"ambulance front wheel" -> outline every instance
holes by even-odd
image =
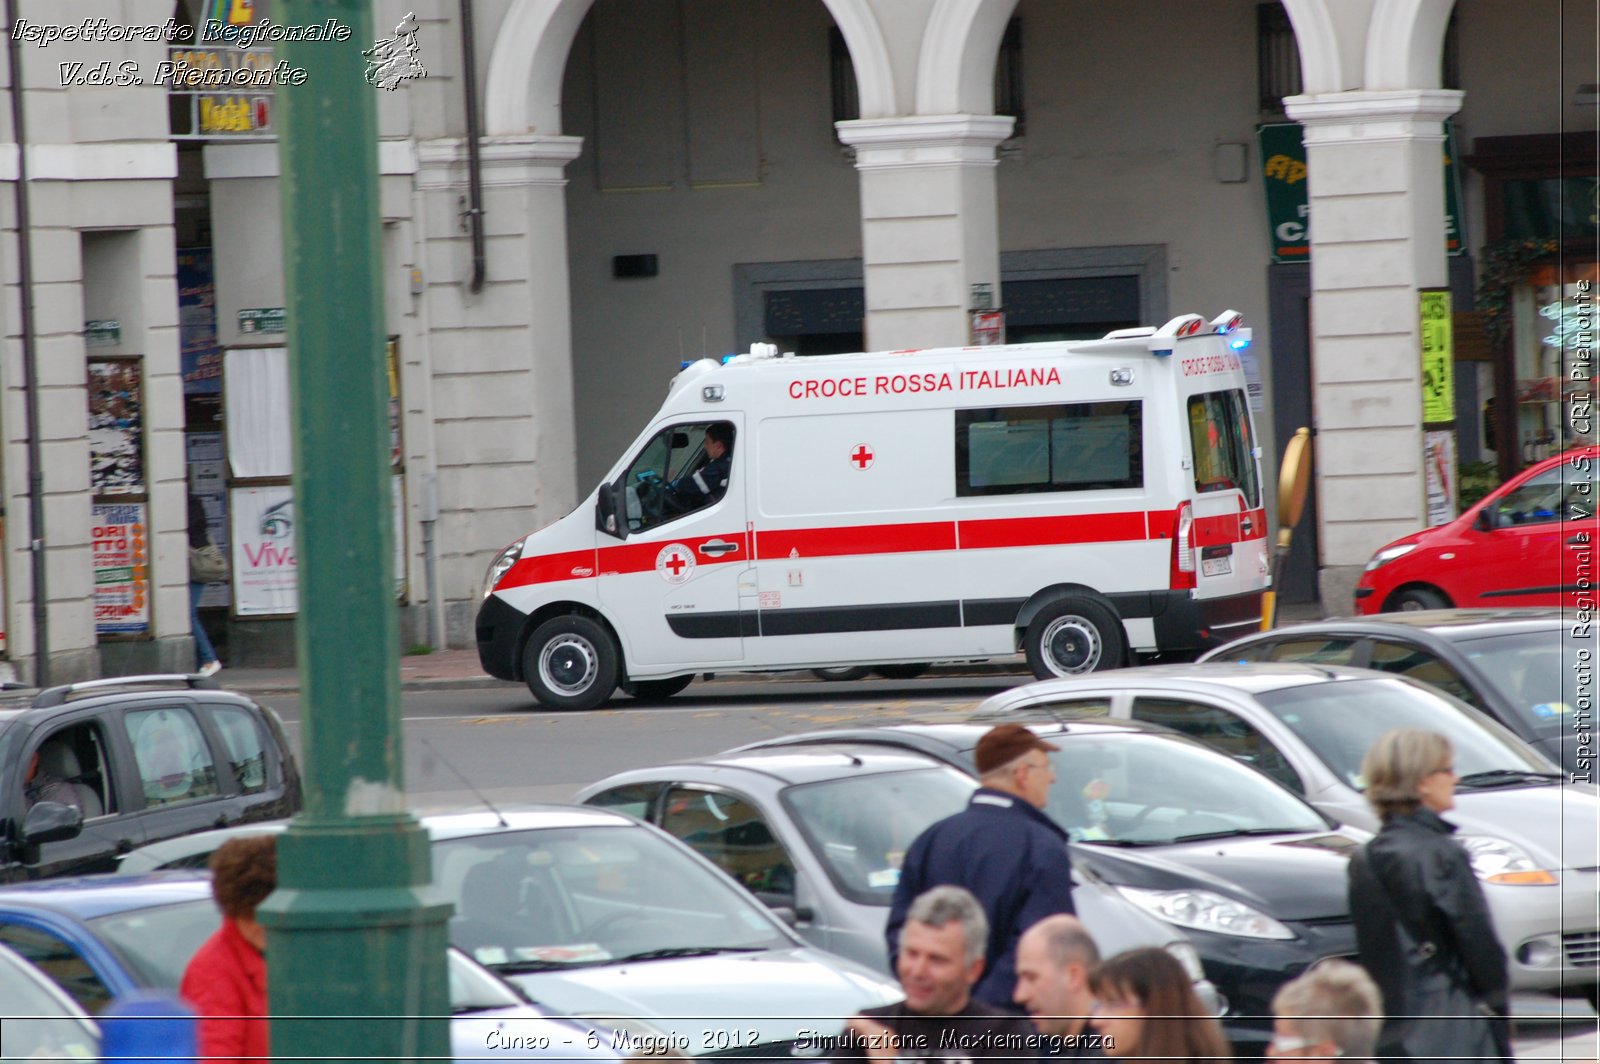
[[[588,710],[604,704],[617,687],[619,676],[619,651],[611,634],[598,622],[579,615],[566,615],[547,620],[534,631],[523,650],[523,673],[530,690],[541,704],[559,709]]]
[[[1071,594],[1050,603],[1040,610],[1027,627],[1024,638],[1026,660],[1033,674],[1040,679],[1071,676],[1122,666],[1125,657],[1126,641],[1120,619],[1111,607],[1087,595]]]

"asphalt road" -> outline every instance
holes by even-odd
[[[582,714],[535,710],[525,689],[415,691],[402,693],[406,789],[414,810],[425,813],[456,809],[478,802],[474,788],[495,805],[568,800],[578,788],[614,772],[675,759],[701,756],[760,739],[842,724],[965,717],[985,697],[1030,679],[1019,672],[888,681],[879,679],[832,684],[793,676],[697,681],[675,698],[650,705],[619,697],[610,707]],[[261,696],[283,717],[298,751],[304,707],[298,694]]]

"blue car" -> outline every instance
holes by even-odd
[[[88,1013],[96,1014],[118,996],[144,990],[176,991],[190,957],[219,925],[220,917],[212,899],[209,876],[190,872],[172,872],[143,876],[90,876],[39,882],[0,889],[0,941],[47,974]],[[616,1031],[548,1013],[456,949],[449,953],[452,1054],[457,1061],[507,1058],[582,1061],[586,1064],[615,1064],[620,1058]],[[652,1030],[629,1031],[630,1036],[649,1036]]]

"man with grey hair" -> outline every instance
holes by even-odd
[[[1043,812],[1056,775],[1049,754],[1060,749],[1020,723],[1003,723],[982,735],[972,754],[980,785],[964,810],[928,826],[912,843],[905,854],[884,934],[892,967],[902,946],[901,935],[911,901],[934,886],[962,886],[980,901],[989,923],[984,974],[972,994],[981,1001],[1002,1008],[1009,1007],[1016,981],[1015,960],[1018,939],[1029,926],[1050,915],[1073,912],[1072,872],[1066,832]]]
[[[918,896],[909,908],[895,967],[906,996],[900,1004],[867,1010],[849,1019],[832,1059],[843,1064],[890,1064],[895,1061],[926,1060],[953,1061],[992,1058],[1036,1058],[1044,1040],[1025,1019],[973,1000],[971,993],[983,970],[989,928],[982,907],[971,893],[957,886],[939,886]]]
[[[1328,959],[1318,963],[1297,978],[1283,985],[1273,999],[1274,1035],[1265,1055],[1270,1060],[1314,1059],[1371,1062],[1384,1016],[1381,992],[1371,977],[1360,966],[1337,959]]]
[[[1046,1036],[1043,1055],[1059,1058],[1104,1056],[1098,1036],[1086,1036],[1087,1020],[1096,1000],[1089,987],[1089,974],[1100,963],[1100,954],[1094,941],[1077,916],[1058,914],[1037,922],[1020,937],[1016,957],[1017,982],[1012,999],[1028,1013],[1037,1031]]]

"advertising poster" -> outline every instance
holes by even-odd
[[[210,541],[222,549],[224,556],[230,556],[229,525],[226,518],[226,487],[224,481],[225,469],[222,446],[222,434],[218,432],[190,432],[185,437],[189,492],[200,500],[207,514]],[[227,606],[232,599],[228,580],[206,585],[198,602],[202,608]]]
[[[1452,429],[1424,431],[1424,462],[1427,520],[1430,527],[1445,524],[1456,517],[1455,501],[1456,497],[1455,473],[1456,467],[1455,436]]]
[[[143,494],[142,407],[141,365],[138,359],[109,359],[88,361],[89,429],[92,492],[96,495]]]
[[[217,341],[214,271],[211,248],[179,249],[177,256],[177,281],[179,292],[179,328],[184,395],[219,395],[222,387],[222,353]]]
[[[1420,315],[1420,339],[1422,370],[1423,420],[1425,424],[1447,424],[1454,421],[1453,346],[1451,295],[1448,289],[1423,289],[1419,291]]]
[[[117,504],[97,504],[92,507],[93,532],[92,553],[96,631],[100,635],[128,635],[147,634],[150,628],[149,563],[145,503],[121,503]]]
[[[297,610],[297,578],[294,527],[294,502],[291,486],[284,485],[233,489],[229,496],[235,611],[236,616],[265,616],[294,614]]]

